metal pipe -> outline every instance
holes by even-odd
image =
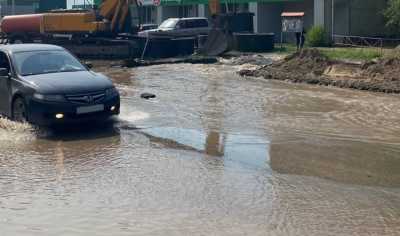
[[[15,0],[12,0],[12,15],[15,15]]]

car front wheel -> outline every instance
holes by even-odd
[[[12,116],[13,120],[19,122],[23,122],[21,123],[27,122],[27,118],[26,107],[24,100],[21,98],[19,97],[14,100],[12,108]]]

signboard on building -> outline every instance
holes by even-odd
[[[161,4],[161,0],[153,0],[153,5],[158,6]]]
[[[290,33],[301,32],[303,31],[304,23],[303,19],[304,15],[304,12],[293,13],[285,12],[286,13],[282,13],[282,32],[288,32]]]

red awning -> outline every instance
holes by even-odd
[[[280,15],[283,17],[302,17],[306,14],[303,12],[284,12]]]

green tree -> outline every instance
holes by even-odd
[[[389,0],[388,3],[388,7],[384,10],[384,14],[386,21],[386,26],[392,35],[393,34],[399,35],[400,33],[400,0]]]

